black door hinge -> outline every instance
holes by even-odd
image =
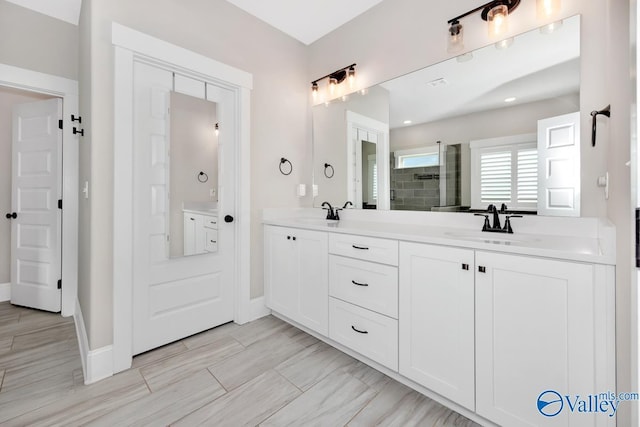
[[[58,202],[58,209],[62,209],[62,199],[59,199]]]
[[[62,287],[62,282],[60,278],[57,283],[57,289],[61,289]]]
[[[59,129],[61,129],[62,131],[63,127],[63,121],[61,118],[58,123]]]

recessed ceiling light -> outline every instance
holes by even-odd
[[[514,102],[516,99],[516,97],[509,97],[505,99],[504,98],[504,102],[509,103]]]
[[[410,120],[406,120],[402,123],[406,125],[412,124],[412,121]]]

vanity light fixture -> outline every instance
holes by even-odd
[[[352,89],[354,87],[356,74],[355,68],[356,64],[355,63],[335,71],[327,75],[312,81],[312,92],[314,99],[317,95],[319,89],[318,82],[319,82],[325,79],[329,79],[328,86],[329,84],[329,90],[332,95],[335,93],[336,87],[346,79],[348,79],[349,85]]]
[[[488,22],[488,29],[490,37],[494,38],[499,37],[507,32],[508,28],[508,16],[519,4],[521,0],[494,0],[451,19],[447,22],[449,26],[448,46],[447,51],[453,53],[460,51],[464,48],[463,41],[463,27],[459,20],[477,12],[481,12],[481,18]]]
[[[215,123],[214,131],[216,136],[220,135],[219,134],[219,123]]]

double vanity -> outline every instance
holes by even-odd
[[[538,396],[550,389],[562,395],[586,395],[615,390],[615,259],[613,229],[607,223],[591,218],[547,218],[531,216],[519,219],[514,235],[482,232],[482,219],[469,214],[376,212],[345,210],[340,221],[325,220],[319,209],[264,210],[265,301],[274,314],[407,385],[482,424],[511,426],[544,424],[552,420],[538,412]],[[572,413],[566,408],[553,418],[553,425],[615,425],[615,417],[592,413]]]

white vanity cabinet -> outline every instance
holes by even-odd
[[[265,292],[266,304],[270,309],[323,335],[328,336],[328,233],[301,229],[271,226],[265,226]]]
[[[474,349],[474,250],[404,242],[400,242],[399,261],[399,373],[473,411],[475,406]]]
[[[615,419],[603,414],[571,413],[566,402],[558,415],[548,418],[540,414],[537,408],[537,399],[543,391],[552,390],[563,396],[582,396],[615,390],[614,369],[614,308],[613,267],[598,265],[476,251],[476,413],[500,425],[509,426],[551,425],[576,426],[615,425]],[[546,409],[552,413],[559,408],[557,404]]]
[[[329,311],[329,337],[337,342],[394,371],[398,371],[398,312],[397,307],[398,285],[398,241],[352,235],[331,233],[329,237],[330,262],[329,267],[330,286]]]
[[[217,251],[218,246],[217,221],[217,215],[188,211],[184,211],[183,214],[184,219],[183,230],[184,235],[183,239],[184,249],[184,256]]]

